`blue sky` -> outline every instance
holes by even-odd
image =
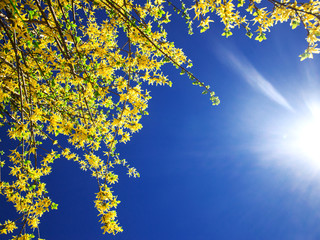
[[[267,36],[267,41],[260,43],[246,37],[242,31],[236,29],[233,36],[226,39],[221,36],[222,28],[217,21],[206,33],[187,36],[187,28],[182,24],[172,22],[168,27],[169,36],[193,61],[193,73],[212,87],[221,100],[220,106],[212,106],[207,96],[201,95],[201,89],[192,85],[190,80],[171,67],[166,67],[166,71],[174,87],[150,87],[152,98],[149,105],[149,114],[142,121],[144,127],[129,143],[120,146],[122,156],[138,169],[141,175],[139,179],[128,178],[123,169],[118,169],[120,173],[119,183],[113,188],[121,201],[118,210],[118,218],[125,231],[115,236],[102,234],[93,202],[97,187],[94,179],[78,168],[77,164],[62,159],[56,161],[52,175],[48,177],[48,188],[53,200],[59,204],[59,210],[50,212],[42,218],[40,228],[41,236],[47,239],[76,239],[80,240],[95,239],[183,240],[240,239],[307,240],[320,239],[320,157],[308,155],[302,147],[300,130],[315,118],[320,98],[320,80],[319,57],[301,62],[298,56],[306,48],[304,29],[291,30],[288,24],[276,27]],[[1,201],[1,212],[8,211],[7,205]]]

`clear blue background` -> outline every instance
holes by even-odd
[[[166,71],[174,87],[150,87],[152,98],[149,105],[149,115],[142,119],[143,129],[132,137],[132,141],[120,147],[121,156],[129,161],[142,174],[140,179],[129,178],[121,168],[117,169],[120,174],[119,183],[114,186],[115,193],[121,201],[118,210],[118,218],[125,231],[115,236],[102,234],[93,201],[94,193],[98,191],[95,179],[86,172],[81,171],[76,163],[60,159],[55,162],[52,174],[46,178],[51,198],[60,205],[58,210],[45,214],[41,220],[40,231],[42,237],[49,240],[66,239],[89,240],[94,239],[129,240],[210,240],[249,239],[270,240],[320,240],[320,183],[319,166],[311,162],[287,142],[294,133],[296,124],[311,116],[307,102],[319,100],[320,82],[319,57],[301,62],[298,56],[306,49],[305,30],[300,27],[292,32],[288,23],[275,27],[267,36],[268,40],[261,43],[245,37],[243,30],[235,30],[234,35],[227,39],[221,36],[222,27],[217,20],[205,34],[198,34],[199,29],[195,29],[196,34],[188,36],[186,27],[181,20],[174,21],[168,25],[169,38],[185,51],[186,55],[193,60],[193,73],[200,79],[211,85],[221,100],[220,106],[212,106],[207,96],[203,96],[199,87],[193,86],[187,76],[180,76],[174,67],[165,67]],[[253,78],[263,77],[286,102],[276,101],[262,88],[247,80]],[[3,221],[11,206],[1,200],[0,211],[0,220]],[[2,149],[10,142],[1,142]],[[237,61],[242,64],[240,68],[235,66]]]

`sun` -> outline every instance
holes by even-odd
[[[313,160],[318,161],[319,161],[320,164],[320,121],[314,121],[314,120],[310,122],[301,127],[298,134],[298,146],[303,153],[304,154],[309,157]]]
[[[304,155],[309,158],[316,163],[320,164],[320,105],[319,107],[317,106],[316,108],[312,108],[310,109],[312,114],[308,120],[302,122],[298,128],[297,131],[297,142],[296,146],[302,153]]]

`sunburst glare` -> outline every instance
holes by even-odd
[[[301,124],[301,125],[298,130],[297,141],[297,146],[303,154],[315,163],[315,164],[320,165],[320,146],[319,148],[320,140],[320,109],[319,105],[318,105],[313,104],[310,108],[312,115],[308,120]]]

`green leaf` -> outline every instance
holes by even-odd
[[[32,21],[34,14],[35,16],[35,11],[33,10],[29,10],[31,11],[28,11],[30,21],[31,19]]]
[[[53,210],[57,210],[58,208],[58,204],[57,204],[53,202],[52,201],[51,208]]]
[[[26,160],[25,159],[24,164],[27,165],[31,164],[31,161],[30,160]]]
[[[252,33],[248,31],[246,34],[246,36],[249,36],[247,37],[252,38],[253,34]]]
[[[256,40],[260,41],[258,42],[262,42],[262,41],[267,39],[264,33],[262,33],[258,35],[255,39]]]
[[[300,25],[300,21],[293,20],[291,23],[292,29],[294,29]]]
[[[212,103],[212,105],[218,105],[220,102],[219,98],[215,96],[211,96],[213,97],[210,97],[210,99]]]
[[[193,80],[192,85],[196,85],[196,86],[200,84],[196,81],[194,81]]]
[[[29,188],[30,191],[34,190],[36,187],[36,185],[31,185]]]
[[[310,53],[308,53],[307,51],[303,53],[304,54],[299,55],[300,59],[300,61],[302,61],[306,59],[306,58],[310,58]]]
[[[66,11],[67,9],[67,11],[71,9],[73,7],[69,4],[65,6],[64,7]]]
[[[238,4],[237,7],[242,7],[243,6],[245,1],[243,0],[238,0]]]
[[[208,31],[208,27],[202,27],[200,31],[200,33],[202,33],[206,31],[207,29]]]
[[[35,40],[33,41],[33,45],[35,48],[39,48],[39,42]]]
[[[226,30],[223,34],[222,32],[222,36],[225,36],[227,38],[232,35],[232,32],[230,30]]]

